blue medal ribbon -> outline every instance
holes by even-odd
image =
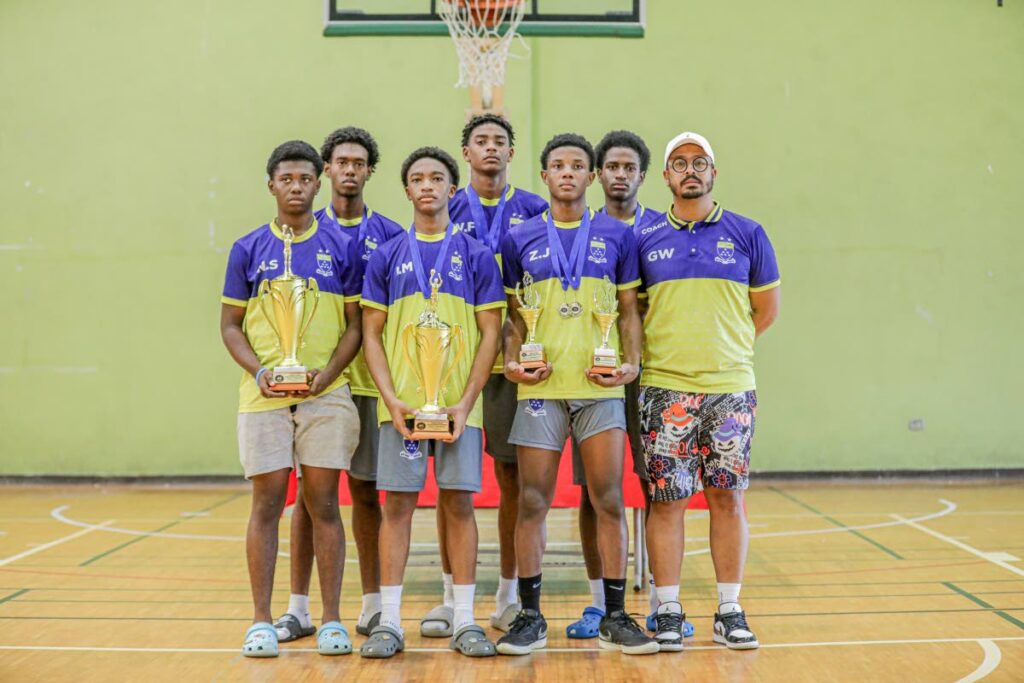
[[[493,253],[498,253],[503,215],[509,188],[506,186],[503,190],[491,221],[486,221],[486,215],[479,197],[472,185],[467,185],[465,190],[476,231],[476,237],[490,248]]]
[[[358,244],[361,245],[361,249],[365,247],[365,241],[368,230],[368,208],[364,205],[362,220],[358,226],[357,235]],[[343,229],[338,219],[332,204],[328,204],[325,214],[330,218],[339,229]]]
[[[425,271],[416,235],[415,225],[412,225],[407,233],[414,271],[421,291],[425,299],[430,299],[432,293],[428,275]],[[431,274],[435,273],[440,274],[454,230],[453,224],[449,223],[447,228],[432,270]]]
[[[644,210],[640,203],[638,201],[634,217],[633,226],[636,230],[639,226]],[[598,212],[605,215],[609,215],[608,214],[605,206]]]
[[[580,227],[574,239],[570,254],[567,256],[556,229],[550,209],[547,216],[547,233],[553,268],[555,274],[560,280],[564,292],[571,286],[575,290],[579,289],[582,278],[583,267],[585,262],[585,255],[591,227],[591,221],[589,209],[585,208]]]

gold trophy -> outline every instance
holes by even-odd
[[[305,391],[309,389],[307,368],[298,361],[297,352],[304,344],[304,338],[317,308],[320,293],[316,280],[311,277],[307,280],[292,273],[291,268],[292,244],[295,234],[290,226],[281,226],[284,243],[284,269],[281,275],[273,279],[265,279],[259,284],[258,295],[261,308],[278,338],[280,347],[284,356],[281,365],[272,368],[270,381],[275,391]],[[312,304],[308,299],[312,293]]]
[[[541,294],[535,289],[533,277],[526,270],[523,276],[521,289],[520,283],[516,283],[515,293],[519,306],[518,311],[527,328],[527,341],[522,344],[519,356],[519,363],[523,368],[528,370],[546,366],[546,357],[543,345],[535,340],[537,324],[543,308],[541,304]]]
[[[426,402],[414,415],[411,439],[435,439],[448,442],[453,440],[451,418],[441,409],[442,388],[447,384],[465,349],[465,340],[462,326],[450,325],[438,319],[438,291],[442,282],[440,274],[432,269],[430,276],[431,295],[417,324],[409,323],[402,328],[401,343],[405,359],[412,368],[419,383],[418,390],[425,394]]]
[[[590,372],[603,375],[611,375],[618,366],[618,354],[616,350],[610,347],[608,343],[610,332],[618,316],[617,305],[617,288],[606,275],[594,295],[593,300],[594,307],[593,314],[600,328],[602,336],[601,345],[594,349],[593,362]]]

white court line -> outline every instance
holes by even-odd
[[[940,644],[968,642],[1024,641],[1024,636],[1019,637],[965,638],[916,639],[895,640],[776,643],[762,644],[760,649],[785,649],[810,647],[865,646],[887,645]],[[240,648],[162,648],[116,647],[56,646],[26,646],[0,645],[0,651],[40,651],[158,653],[223,653],[240,654]],[[594,647],[590,648],[544,648],[532,654],[555,653],[581,653],[598,652],[615,654],[611,651]],[[456,652],[445,647],[433,648],[407,648],[403,652],[424,653],[444,653],[456,655]],[[727,647],[720,645],[698,646],[686,645],[684,651],[726,651]],[[281,654],[317,652],[316,648],[290,648],[281,650]]]
[[[1018,575],[1024,576],[1024,570],[1008,563],[999,558],[999,553],[987,553],[917,523],[917,520],[907,520],[895,514],[891,514],[890,516],[903,523],[968,552]]]
[[[1001,661],[1001,651],[997,645],[990,639],[979,639],[977,641],[984,651],[984,658],[980,666],[973,672],[967,676],[957,681],[957,683],[973,683],[982,679],[994,671],[999,665]]]
[[[111,519],[96,525],[89,525],[89,527],[69,535],[35,547],[21,553],[0,560],[0,566],[5,566],[11,563],[50,548],[61,544],[100,529],[106,529],[107,525],[112,524],[115,520]]]

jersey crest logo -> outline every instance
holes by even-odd
[[[546,410],[544,407],[545,399],[528,399],[528,406],[525,410],[525,413],[533,417],[538,417],[547,415]]]
[[[325,277],[333,277],[333,261],[329,250],[321,250],[323,249],[317,251],[316,260],[317,266],[316,273]]]
[[[364,241],[364,249],[362,258],[366,261],[370,260],[371,252],[377,249],[378,245],[372,238],[366,237]]]
[[[453,280],[461,282],[463,279],[463,261],[458,251],[452,253],[450,270],[448,274]]]
[[[509,220],[509,227],[519,224],[523,222],[523,218],[522,218],[517,215],[513,215]]]
[[[417,440],[403,440],[403,447],[399,455],[404,458],[410,460],[416,460],[422,458],[423,454],[420,448],[420,442]]]
[[[607,263],[606,254],[606,243],[601,239],[592,239],[590,242],[590,253],[588,260],[596,264],[602,264]]]
[[[717,243],[717,255],[715,259],[716,262],[727,265],[736,263],[734,256],[734,243],[727,240],[723,237]]]

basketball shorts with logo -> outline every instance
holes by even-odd
[[[709,394],[682,392],[649,386],[641,388],[639,401],[641,434],[648,477],[648,494],[654,502],[666,502],[686,498],[697,492],[699,482],[705,487],[740,490],[748,488],[751,441],[754,434],[757,400],[755,391],[726,394]]]
[[[582,399],[577,400],[539,399],[519,400],[509,442],[516,445],[539,448],[561,452],[570,433],[577,441],[583,441],[595,435],[610,429],[626,429],[624,402],[622,398]]]
[[[516,463],[516,446],[508,442],[517,406],[517,384],[508,380],[502,373],[493,373],[485,385],[483,391],[483,426],[485,438],[485,450],[494,459],[501,462]]]
[[[347,384],[337,389],[291,406],[268,411],[239,413],[237,423],[240,459],[247,479],[281,469],[290,469],[295,465],[339,469],[348,469],[360,437],[359,415]]]
[[[463,433],[455,442],[447,443],[435,440],[405,440],[390,422],[379,425],[379,446],[377,466],[377,490],[404,492],[417,492],[423,490],[426,480],[428,455],[433,457],[435,478],[440,489],[477,492],[481,491],[482,473],[482,429],[474,427],[466,427]]]
[[[646,483],[647,475],[640,435],[638,398],[639,390],[639,379],[625,386],[625,407],[627,439],[633,459],[633,469],[642,482]],[[580,486],[586,486],[586,479],[578,444],[577,440],[573,438],[572,445],[573,484]]]

